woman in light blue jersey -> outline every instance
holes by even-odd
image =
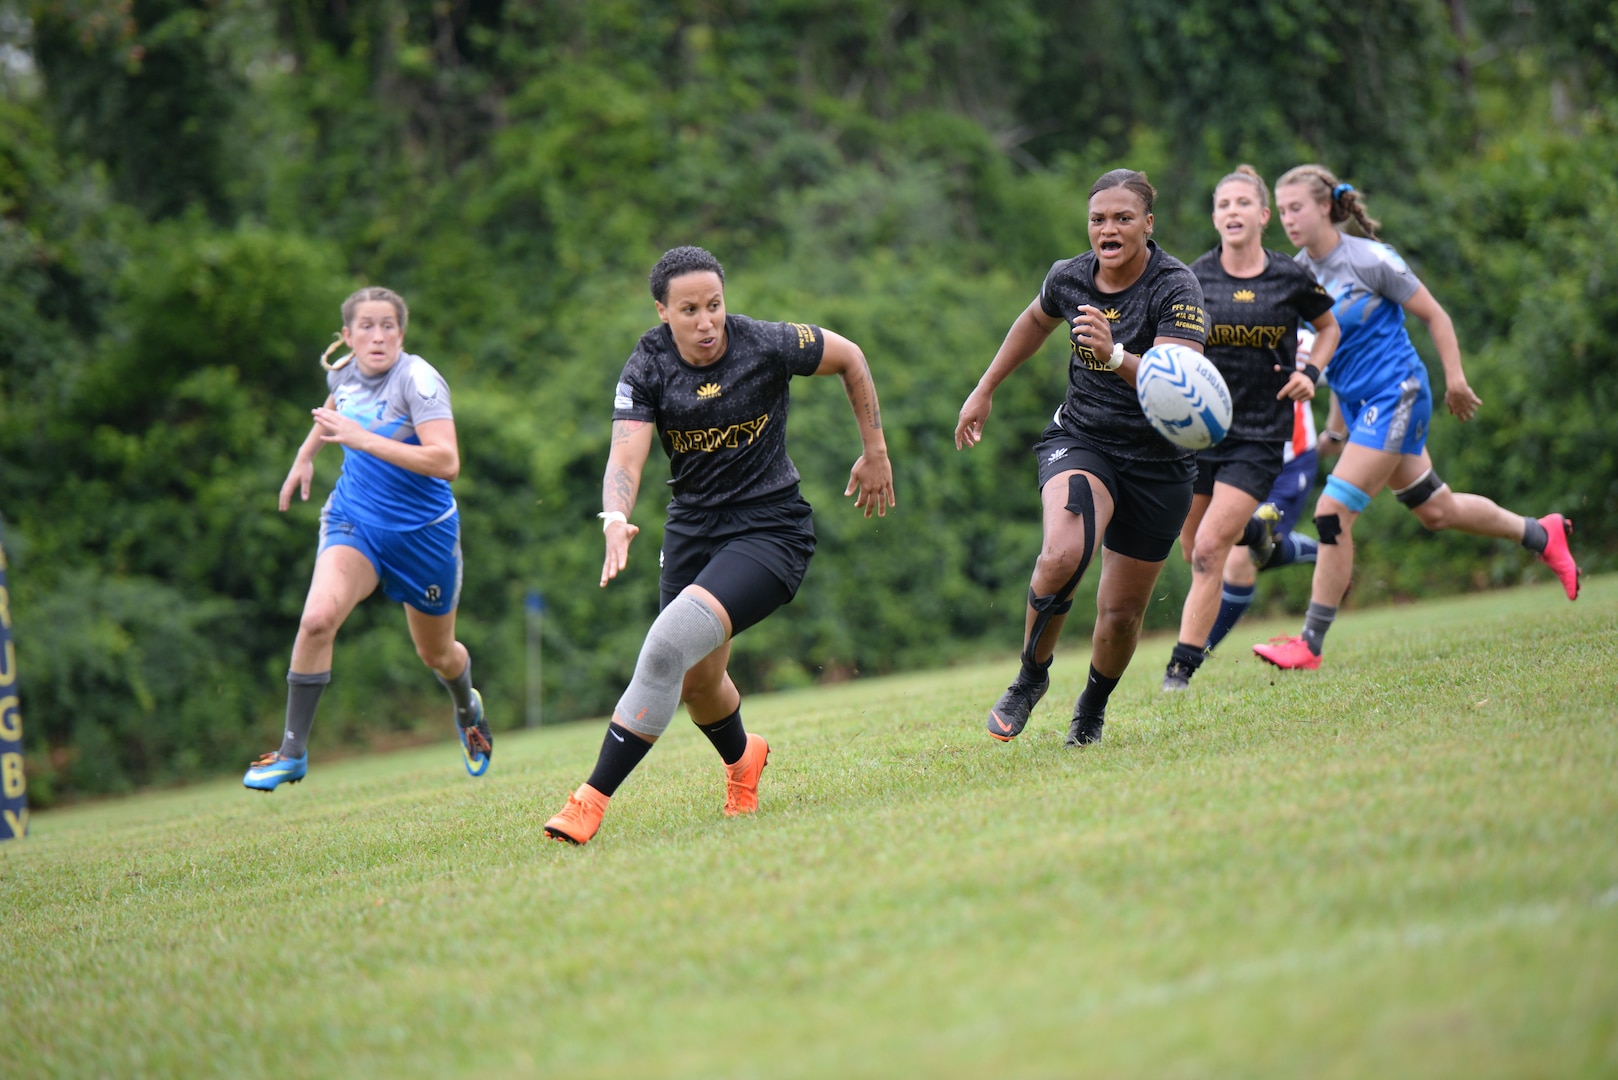
[[[1556,512],[1536,520],[1508,511],[1483,496],[1452,491],[1437,475],[1424,443],[1432,413],[1432,395],[1425,367],[1404,328],[1406,311],[1426,323],[1445,371],[1445,406],[1462,422],[1473,418],[1481,402],[1465,379],[1457,337],[1449,316],[1391,247],[1375,240],[1379,223],[1367,216],[1359,193],[1320,165],[1303,165],[1290,170],[1277,182],[1276,201],[1288,238],[1302,249],[1296,257],[1330,293],[1342,335],[1331,366],[1332,385],[1350,433],[1341,455],[1317,502],[1314,520],[1320,541],[1310,603],[1302,634],[1253,647],[1258,656],[1281,668],[1318,669],[1323,642],[1353,573],[1352,526],[1374,497],[1386,486],[1430,530],[1450,529],[1519,542],[1553,569],[1570,600],[1577,597],[1580,573],[1567,545],[1573,523]],[[1338,227],[1352,220],[1366,236],[1345,235]]]
[[[404,300],[388,289],[366,287],[343,302],[340,341],[349,351],[335,362],[327,362],[337,342],[323,356],[330,396],[312,412],[314,425],[299,448],[279,496],[279,510],[288,510],[294,493],[308,501],[316,455],[331,442],[344,447],[344,468],[321,514],[319,551],[291,657],[285,733],[280,748],[256,760],[244,776],[244,786],[264,792],[300,780],[307,774],[307,739],[321,692],[330,680],[335,635],[353,609],[380,585],[385,595],[403,605],[416,652],[452,694],[464,765],[472,776],[482,776],[492,756],[492,741],[479,693],[472,685],[469,653],[454,635],[462,568],[458,515],[450,484],[461,469],[447,383],[428,362],[401,349],[409,315]]]

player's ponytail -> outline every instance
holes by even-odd
[[[1340,181],[1331,171],[1318,164],[1306,164],[1291,169],[1278,180],[1277,187],[1299,184],[1308,186],[1317,201],[1330,204],[1329,218],[1336,225],[1351,224],[1347,230],[1373,240],[1377,239],[1381,223],[1369,216],[1365,209],[1363,198],[1351,185]]]
[[[340,332],[334,335],[334,340],[324,351],[320,357],[320,362],[324,369],[329,372],[339,370],[352,361],[354,353],[350,352],[340,357],[335,361],[328,360],[344,343]]]

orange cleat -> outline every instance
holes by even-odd
[[[1321,663],[1321,657],[1310,650],[1307,644],[1301,636],[1282,636],[1271,639],[1270,643],[1253,645],[1253,650],[1260,658],[1282,669],[1290,669],[1313,670],[1318,669]]]
[[[747,745],[743,755],[736,763],[725,766],[726,778],[726,799],[723,812],[727,816],[754,813],[758,808],[758,797],[757,790],[760,777],[768,761],[769,747],[766,740],[758,734],[748,733]]]
[[[581,846],[588,842],[598,832],[610,799],[585,782],[568,799],[567,804],[545,824],[544,830],[550,838]]]
[[[1580,586],[1580,571],[1570,552],[1569,541],[1573,531],[1573,522],[1560,514],[1551,514],[1537,520],[1547,532],[1548,540],[1546,548],[1538,557],[1551,568],[1561,582],[1569,600],[1576,600]]]

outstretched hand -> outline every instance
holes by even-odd
[[[280,490],[278,505],[279,511],[286,512],[290,507],[293,492],[298,491],[302,501],[307,502],[309,498],[314,472],[313,462],[299,458],[292,466]]]
[[[879,517],[885,517],[888,508],[896,506],[896,500],[891,463],[885,452],[874,458],[863,454],[853,465],[844,496],[855,496],[855,508],[863,508],[865,517],[869,518],[874,510]]]
[[[974,390],[962,407],[955,432],[955,443],[957,450],[977,445],[982,439],[983,428],[992,409],[992,395],[979,390]]]
[[[630,543],[639,532],[639,527],[631,523],[613,521],[608,523],[605,529],[605,555],[600,584],[603,589],[610,580],[626,567]]]

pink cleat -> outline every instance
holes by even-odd
[[[1573,522],[1560,514],[1550,514],[1538,520],[1549,536],[1546,548],[1538,557],[1551,568],[1561,582],[1570,601],[1577,598],[1580,586],[1580,571],[1570,552],[1569,540],[1573,531]]]
[[[1282,636],[1271,639],[1270,643],[1254,645],[1253,650],[1256,655],[1279,668],[1293,670],[1314,670],[1319,668],[1322,658],[1310,650],[1307,644],[1301,636]]]

